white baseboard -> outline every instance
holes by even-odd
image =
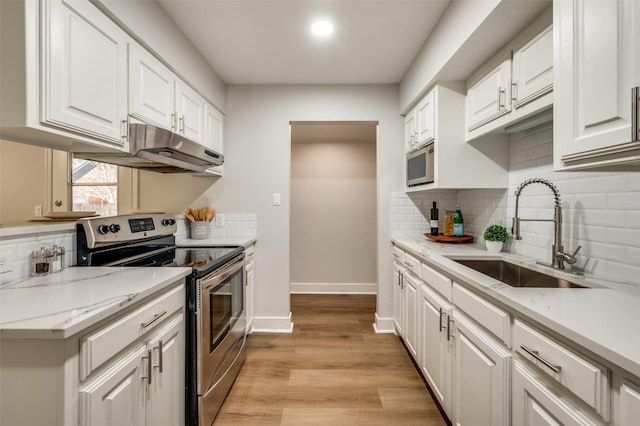
[[[251,333],[292,333],[294,325],[291,314],[290,312],[288,317],[260,317],[254,316],[252,322]]]
[[[377,294],[377,283],[290,283],[290,292],[293,294]]]
[[[374,329],[376,333],[395,333],[395,327],[393,318],[380,318],[376,312],[375,317],[376,321],[373,325]]]

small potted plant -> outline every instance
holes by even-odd
[[[505,227],[501,225],[494,224],[487,227],[483,235],[483,236],[487,250],[492,253],[499,253],[502,249],[503,243],[508,241],[509,237],[509,233]]]

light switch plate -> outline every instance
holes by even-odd
[[[273,193],[273,205],[276,206],[280,206],[281,204],[281,194],[279,193]]]

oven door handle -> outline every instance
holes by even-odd
[[[232,275],[244,266],[244,254],[237,257],[233,260],[226,266],[222,269],[214,272],[209,276],[205,277],[201,282],[201,288],[205,291],[209,290],[219,284],[223,282]]]

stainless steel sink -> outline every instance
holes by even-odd
[[[476,259],[452,259],[452,260],[493,278],[511,286],[516,287],[545,288],[589,288],[589,287],[549,275],[500,260]]]

